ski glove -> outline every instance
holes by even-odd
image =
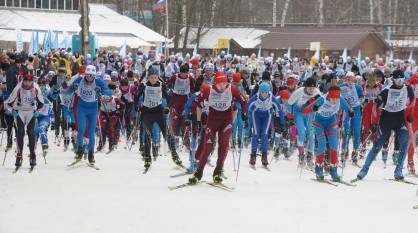
[[[408,123],[412,123],[413,121],[413,116],[412,115],[408,115],[407,118]]]
[[[202,125],[201,121],[197,121],[197,127],[199,133],[202,129]]]
[[[170,112],[169,108],[165,107],[167,108],[164,108],[164,112],[163,110],[164,114],[168,114]]]
[[[377,124],[371,124],[370,130],[373,134],[374,133],[377,131]]]
[[[37,118],[39,117],[39,111],[34,111],[34,117]]]
[[[320,106],[315,104],[312,108],[313,112],[316,112],[319,108]]]
[[[243,112],[241,116],[243,121],[246,122],[247,120],[247,114]]]

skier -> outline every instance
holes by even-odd
[[[77,106],[77,122],[78,126],[76,154],[75,158],[76,162],[80,161],[83,155],[83,138],[86,128],[86,124],[88,121],[88,127],[87,132],[89,141],[88,144],[88,160],[90,165],[94,166],[95,161],[94,156],[95,134],[95,130],[97,122],[99,105],[98,107],[98,98],[101,92],[106,96],[110,96],[111,92],[102,79],[95,77],[96,73],[96,68],[90,64],[86,68],[85,74],[75,79],[66,92],[70,95],[77,90],[78,97]]]
[[[336,86],[331,86],[328,91],[328,93],[304,107],[303,112],[305,114],[310,114],[311,112],[315,112],[313,124],[315,131],[315,137],[318,144],[316,149],[315,156],[316,156],[315,169],[316,176],[319,181],[324,180],[323,167],[324,169],[325,150],[327,147],[326,142],[328,145],[330,156],[330,174],[333,180],[333,181],[340,182],[340,177],[337,172],[338,155],[337,148],[337,130],[338,126],[337,117],[338,112],[341,108],[344,112],[348,112],[350,117],[355,116],[353,111],[345,100],[341,95],[340,87]]]
[[[45,155],[46,155],[49,147],[48,142],[48,137],[47,132],[49,125],[51,116],[52,117],[53,117],[53,113],[52,104],[47,98],[44,98],[44,105],[39,111],[39,115],[36,120],[37,120],[37,124],[35,126],[35,143],[37,142],[40,137],[41,141],[42,149],[45,157]],[[42,97],[48,96],[50,90],[46,83],[46,79],[44,77],[40,77],[37,82],[42,93]]]
[[[260,84],[258,88],[258,94],[252,96],[249,101],[247,109],[252,116],[253,125],[254,129],[254,134],[252,139],[252,143],[250,159],[250,165],[254,166],[256,162],[256,154],[259,142],[259,138],[261,138],[262,166],[267,167],[268,165],[267,155],[268,145],[268,132],[272,118],[274,117],[276,122],[280,123],[275,125],[279,130],[280,133],[282,133],[284,129],[284,116],[281,105],[277,98],[275,98],[270,90],[271,88],[268,83],[265,82]],[[280,120],[276,120],[277,117]]]
[[[173,76],[167,81],[167,86],[172,89],[172,93],[170,97],[170,102],[169,106],[170,112],[170,119],[171,125],[169,125],[170,129],[170,135],[178,137],[185,132],[180,132],[181,128],[185,129],[185,116],[181,114],[183,114],[184,106],[190,94],[194,92],[195,83],[193,77],[189,73],[189,64],[183,64],[180,68],[180,73]]]
[[[376,82],[376,76],[372,73],[365,73],[366,81],[367,82],[363,84],[363,88],[365,97],[365,103],[363,107],[362,115],[363,119],[362,123],[363,127],[362,145],[363,145],[360,152],[362,157],[363,157],[366,151],[366,147],[365,146],[370,135],[375,134],[377,130],[378,126],[378,122],[380,117],[380,108],[376,108],[376,100],[382,88],[382,84]],[[383,158],[384,162],[386,163],[387,156],[386,158]],[[374,141],[376,135],[371,139]]]
[[[41,91],[37,85],[34,85],[34,77],[29,73],[23,75],[23,81],[19,83],[13,90],[6,102],[7,106],[11,109],[15,124],[17,125],[17,153],[15,167],[16,165],[16,170],[21,167],[23,158],[23,149],[25,129],[28,136],[30,155],[30,165],[32,170],[36,165],[35,142],[35,137],[34,130],[36,119],[39,115],[39,111],[43,106],[44,101]]]
[[[410,127],[410,125],[413,121],[413,114],[407,116],[406,122],[402,119],[404,119],[405,110],[412,107],[411,104],[414,100],[414,93],[411,87],[405,85],[405,79],[402,70],[395,70],[392,74],[393,84],[388,88],[383,90],[378,97],[377,100],[378,107],[382,106],[381,116],[380,119],[378,133],[376,141],[368,154],[364,164],[354,181],[361,180],[366,176],[373,161],[382,148],[383,144],[389,137],[392,130],[395,131],[395,135],[399,140],[399,144],[400,148],[394,175],[395,180],[403,181],[404,177],[402,172],[404,161],[406,156],[408,144],[408,131],[407,126]]]
[[[344,138],[342,146],[342,160],[344,161],[347,159],[349,152],[348,146],[351,135],[353,135],[353,149],[351,158],[354,165],[356,165],[358,161],[359,149],[360,145],[361,125],[361,99],[363,96],[363,92],[362,87],[358,84],[356,82],[355,76],[353,72],[348,72],[345,76],[345,82],[340,85],[341,91],[341,95],[345,98],[347,102],[355,113],[354,117],[350,118],[351,117],[344,116]]]
[[[106,137],[108,140],[109,152],[113,151],[117,144],[116,135],[118,134],[117,130],[119,129],[119,120],[121,103],[120,99],[113,96],[102,96],[100,106],[100,127],[101,139],[97,151],[101,151],[106,142]],[[110,90],[114,91],[116,88],[116,84],[109,84],[108,86]]]
[[[212,87],[202,90],[199,96],[196,100],[199,105],[196,110],[198,125],[201,126],[201,110],[205,101],[209,104],[209,110],[207,124],[203,136],[204,140],[201,141],[204,145],[201,153],[199,157],[199,164],[198,168],[194,174],[189,180],[189,184],[197,184],[202,178],[204,168],[207,162],[209,155],[212,150],[216,134],[218,134],[218,158],[216,167],[213,173],[213,179],[215,183],[222,183],[222,173],[224,162],[226,158],[229,146],[229,141],[232,131],[233,116],[232,113],[232,104],[233,98],[239,101],[242,107],[242,118],[244,122],[247,117],[246,101],[235,86],[229,84],[226,76],[222,73],[218,73],[214,80],[214,84]]]
[[[164,97],[168,102],[168,96],[166,86],[160,81],[159,72],[156,67],[149,67],[147,75],[147,82],[142,84],[139,88],[137,93],[138,99],[136,105],[137,111],[141,113],[141,120],[145,126],[146,130],[145,145],[143,153],[144,159],[144,163],[145,171],[147,171],[151,165],[151,157],[150,152],[151,148],[151,144],[152,126],[155,121],[158,125],[164,138],[167,140],[172,155],[172,159],[176,165],[181,166],[183,165],[176,151],[175,145],[175,141],[174,137],[167,132],[163,114],[168,113],[169,109],[165,107],[163,110],[162,103]],[[138,102],[140,98],[144,99],[142,105],[139,105]]]
[[[317,84],[315,79],[311,77],[306,79],[305,83],[305,87],[301,87],[294,91],[289,98],[288,103],[292,108],[293,113],[290,118],[292,118],[295,120],[297,131],[297,146],[299,154],[299,164],[302,165],[305,159],[305,142],[307,139],[307,148],[306,159],[309,167],[313,167],[312,159],[314,147],[313,133],[311,132],[312,128],[312,124],[313,114],[303,114],[302,110],[302,106],[313,97],[314,100],[320,97],[320,92],[316,86]]]
[[[75,123],[73,105],[73,99],[74,95],[73,93],[69,94],[68,95],[67,91],[71,84],[73,80],[70,76],[66,76],[64,82],[61,84],[59,92],[59,99],[58,103],[62,106],[58,109],[62,109],[61,122],[61,128],[64,135],[64,146],[65,150],[67,150],[70,142],[70,127],[72,130],[72,134],[71,141],[73,145],[74,149],[76,149],[75,146]],[[56,127],[60,127],[57,124]]]
[[[418,131],[418,78],[418,73],[415,73],[407,82],[410,87],[413,88],[414,92],[415,100],[413,104],[412,113],[411,113],[413,117],[412,127],[407,128],[410,131],[409,134],[412,138],[409,139],[408,148],[408,167],[407,165],[410,174],[415,174],[414,157],[416,147],[416,143]]]

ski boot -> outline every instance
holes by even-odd
[[[12,140],[8,140],[6,150],[7,151],[11,149],[13,144]]]
[[[399,151],[394,151],[392,155],[393,164],[396,165],[397,165],[398,159],[398,157]]]
[[[261,162],[262,160],[262,165],[265,167],[267,167],[269,163],[268,164],[267,152],[263,152],[262,155]]]
[[[341,181],[341,179],[337,172],[337,166],[335,165],[331,165],[330,170],[330,174],[332,178],[333,181],[337,182]]]
[[[414,161],[408,161],[408,165],[407,165],[409,173],[412,175],[415,175],[416,174],[415,170]]]
[[[315,169],[316,179],[319,180],[324,180],[323,165],[321,164],[317,164],[315,165]]]
[[[173,151],[172,154],[172,159],[175,164],[179,166],[182,166],[182,162],[179,157],[176,151]]]
[[[45,157],[48,152],[48,147],[49,149],[48,144],[43,144],[42,147],[42,149],[44,157]]]
[[[78,150],[76,151],[76,155],[75,155],[74,159],[78,161],[82,159],[84,152],[82,147],[78,148]]]
[[[65,138],[64,141],[64,149],[67,150],[70,142],[69,138]]]
[[[253,166],[255,166],[256,162],[256,153],[251,153],[250,158],[249,164]]]
[[[277,146],[274,150],[274,155],[273,155],[276,160],[278,160],[280,155],[280,148],[278,147]]]
[[[16,168],[17,168],[21,167],[23,158],[22,154],[17,154],[16,156],[16,160],[15,164]]]
[[[94,153],[93,151],[89,151],[88,154],[88,160],[90,165],[94,165],[95,164]]]
[[[358,166],[359,166],[358,163],[358,153],[355,149],[355,151],[352,151],[351,157],[353,165]]]
[[[145,169],[147,169],[151,166],[152,160],[150,155],[144,155],[144,165]]]
[[[159,145],[157,144],[153,144],[152,147],[152,154],[154,161],[156,161],[158,156],[159,156]]]
[[[363,159],[365,156],[366,152],[366,148],[365,147],[361,149],[360,152],[359,157],[360,155],[360,159]]]
[[[303,152],[299,152],[298,156],[299,160],[299,166],[303,166],[305,162],[304,163],[305,157],[305,156]]]
[[[223,179],[222,181],[222,167],[217,166],[214,170],[213,175],[213,182],[216,183],[222,183]]]
[[[309,169],[313,169],[314,167],[313,159],[313,155],[311,151],[310,153],[308,150],[306,157],[307,163],[307,165]]]
[[[104,146],[102,141],[100,140],[98,144],[98,146],[96,150],[98,152],[102,151]]]
[[[349,155],[349,151],[344,151],[344,149],[341,153],[341,162],[343,165],[344,166],[347,160]]]
[[[30,157],[30,167],[32,168],[36,166],[37,165],[36,160],[36,154],[31,154]]]
[[[201,180],[203,173],[202,175],[202,171],[198,170],[196,170],[196,171],[193,175],[193,176],[189,178],[189,182],[187,182],[191,185],[195,185]]]

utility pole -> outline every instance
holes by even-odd
[[[273,0],[273,21],[272,19],[273,25],[271,26],[276,27],[276,23],[277,7],[277,0]]]
[[[88,15],[89,15],[89,11],[88,0],[80,0],[80,12],[81,16],[79,24],[80,24],[81,28],[80,36],[81,48],[81,52],[85,57],[90,51],[90,38],[89,27],[90,23]]]

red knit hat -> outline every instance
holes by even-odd
[[[218,73],[217,71],[215,75],[214,82],[215,84],[226,83],[228,82],[228,80],[226,76],[223,72],[218,71]]]
[[[238,83],[242,82],[241,81],[241,74],[238,72],[236,72],[233,76],[233,82]]]

